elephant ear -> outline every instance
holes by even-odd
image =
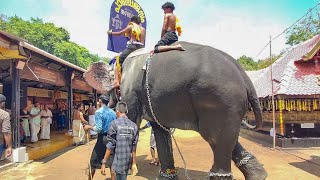
[[[112,67],[102,62],[99,62],[91,64],[84,75],[84,78],[89,85],[101,93],[107,93],[113,89],[114,83],[114,71]]]

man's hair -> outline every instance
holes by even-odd
[[[139,16],[132,16],[131,21],[131,22],[135,22],[136,24],[140,24],[141,22],[141,20]]]
[[[175,10],[175,8],[174,4],[170,2],[166,2],[166,3],[162,5],[162,9],[169,8],[172,10]]]
[[[2,103],[6,101],[6,97],[2,94],[0,94],[0,103]]]
[[[128,109],[127,108],[127,104],[124,102],[118,102],[116,106],[116,111],[119,111],[121,113],[127,113]]]
[[[82,106],[81,102],[80,104],[76,104],[75,108],[76,106],[76,109],[78,109]]]
[[[103,104],[107,105],[108,104],[110,99],[109,100],[109,96],[105,95],[100,95],[99,99],[101,100]]]

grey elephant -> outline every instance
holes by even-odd
[[[168,174],[169,170],[175,169],[173,155],[171,135],[159,125],[163,125],[166,128],[177,128],[185,130],[193,130],[199,132],[202,137],[208,142],[214,154],[214,162],[209,173],[211,179],[232,179],[231,164],[232,159],[237,166],[248,180],[266,179],[267,175],[266,171],[253,155],[246,151],[238,141],[241,123],[250,103],[256,118],[256,128],[260,127],[262,123],[262,114],[255,90],[250,80],[244,71],[234,58],[219,50],[206,46],[185,42],[178,42],[187,50],[183,52],[179,51],[172,51],[155,54],[151,57],[150,64],[147,71],[142,70],[149,55],[145,54],[127,58],[123,65],[121,85],[121,95],[122,101],[126,102],[129,108],[128,117],[132,120],[139,126],[143,115],[148,120],[152,122],[152,126],[154,130],[157,147],[161,164],[161,170],[158,179],[172,178],[175,179],[175,174]],[[96,81],[100,77],[101,84],[105,84],[105,87],[109,87],[112,80],[107,71],[102,73],[98,70],[95,77]],[[160,124],[154,122],[156,117]],[[147,94],[147,84],[150,95]],[[87,75],[86,79],[90,79]]]

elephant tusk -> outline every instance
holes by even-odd
[[[242,120],[242,123],[250,129],[255,129],[257,127],[252,125],[251,125],[244,120]]]

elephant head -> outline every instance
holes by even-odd
[[[84,75],[84,77],[86,81],[88,84],[99,92],[104,94],[108,94],[113,88],[114,80],[114,71],[112,67],[112,66],[109,65],[100,61],[101,62],[94,63],[89,66],[88,70]]]

